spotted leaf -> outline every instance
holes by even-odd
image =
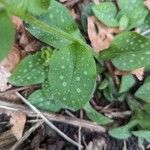
[[[53,0],[51,3],[51,5],[47,11],[43,14],[39,16],[38,15],[38,19],[42,22],[46,23],[48,25],[53,27],[59,32],[60,29],[66,33],[70,34],[70,35],[79,39],[81,39],[81,35],[72,17],[71,17],[69,12],[66,7],[59,3]],[[47,32],[44,32],[41,27],[41,29],[37,28],[34,26],[28,24],[27,26],[26,24],[27,29],[31,32],[31,34],[40,40],[46,43],[55,47],[56,48],[61,48],[69,44],[70,44],[70,40],[66,40],[52,34]]]
[[[86,113],[90,120],[91,120],[99,124],[103,125],[108,124],[114,121],[109,118],[103,115],[92,108],[89,102],[84,106],[84,111],[85,109]]]
[[[71,109],[76,110],[82,108],[82,106],[84,106],[87,101],[89,101],[93,93],[95,88],[96,74],[96,66],[90,50],[85,48],[85,47],[78,44],[78,43],[72,45],[67,49],[62,49],[59,51],[55,51],[51,58],[50,62],[48,78],[50,86],[51,86],[51,90],[54,94],[55,98],[60,101]]]
[[[28,98],[28,100],[31,104],[40,109],[45,111],[58,112],[61,108],[59,104],[53,99],[54,100],[50,99],[49,99],[44,95],[42,90],[37,90],[31,94]]]
[[[92,3],[87,4],[85,7],[83,7],[81,15],[81,23],[84,31],[87,32],[87,28],[88,18],[89,17],[93,15],[92,8],[92,6],[95,4]]]
[[[145,36],[150,37],[150,29],[149,31],[150,27],[150,12],[149,14],[146,18],[144,23],[137,29],[140,30],[140,33]]]
[[[0,61],[6,56],[11,49],[12,45],[14,41],[15,32],[14,31],[13,25],[11,21],[11,19],[8,15],[5,9],[0,7]]]
[[[105,60],[112,59],[113,64],[118,68],[121,70],[127,71],[131,71],[136,69],[144,67],[145,68],[150,68],[150,62],[149,58],[150,54],[150,39],[142,36],[139,34],[135,32],[125,32],[115,37],[110,47],[104,51],[101,52],[99,56],[100,58]]]
[[[109,133],[112,137],[119,139],[126,139],[130,137],[131,137],[132,133],[131,135],[131,129],[137,125],[137,121],[135,120],[130,121],[128,124],[127,124],[121,127],[115,128],[110,130]]]
[[[116,7],[113,3],[109,2],[104,2],[106,3],[101,3],[94,6],[92,7],[94,8],[92,8],[95,15],[100,21],[106,25],[111,27],[115,27],[118,26],[119,23],[118,22],[116,19],[116,17],[115,17],[117,13],[117,11]]]
[[[135,95],[136,97],[141,99],[147,102],[150,102],[150,77],[148,77],[145,81],[143,85],[136,91]]]
[[[43,96],[45,96],[48,100],[55,101],[53,102],[57,104],[59,108],[68,108],[64,105],[54,97],[53,93],[52,93],[50,85],[48,80],[45,80],[42,85],[42,90]]]
[[[120,9],[117,14],[117,10],[115,4],[111,2],[106,2],[98,4],[93,7],[93,11],[95,15],[101,22],[110,27],[119,27],[124,30],[129,30],[135,27],[137,27],[143,24],[145,20],[146,16],[147,16],[149,11],[148,10],[144,5],[143,0],[126,0],[128,1],[122,0],[118,0],[118,5]]]
[[[41,58],[41,53],[35,53],[37,54],[28,56],[22,60],[22,62],[17,66],[15,70],[12,74],[13,75],[9,78],[9,82],[14,85],[19,86],[26,86],[36,84],[42,83],[45,79],[45,68],[43,64],[44,62],[43,58]]]
[[[131,87],[133,87],[136,82],[133,76],[131,75],[125,75],[127,76],[122,76],[121,83],[119,91],[119,93],[127,92]]]

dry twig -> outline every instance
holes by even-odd
[[[46,124],[61,136],[67,141],[74,145],[78,147],[81,147],[82,149],[82,146],[78,144],[78,143],[74,141],[69,137],[61,131],[47,119],[43,114],[44,113],[42,113],[35,107],[29,102],[20,94],[17,92],[16,91],[16,95],[29,107],[41,117]]]

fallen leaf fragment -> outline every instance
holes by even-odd
[[[144,67],[140,68],[139,68],[131,72],[132,74],[136,76],[139,80],[142,80],[144,75]]]
[[[9,72],[11,72],[15,69],[17,64],[19,63],[21,59],[21,55],[20,51],[17,47],[13,46],[12,50],[10,52],[7,56],[0,64],[2,66]]]
[[[23,25],[23,21],[19,18],[15,16],[14,17],[13,15],[12,20],[15,26],[16,30],[20,32],[22,29]]]
[[[97,53],[103,50],[108,48],[110,45],[114,37],[113,33],[114,34],[116,34],[121,32],[121,30],[117,28],[110,28],[106,26],[99,21],[97,20],[95,16],[90,16],[92,17],[88,17],[88,36],[91,42],[91,44],[95,52]]]
[[[144,0],[144,4],[150,11],[150,0],[146,0],[145,2]]]
[[[12,129],[12,132],[17,139],[19,140],[22,136],[24,129],[26,121],[26,115],[24,113],[18,112],[20,113],[16,112],[12,112],[14,113],[11,113],[10,123],[12,126],[11,131]]]
[[[0,91],[4,91],[12,87],[10,86],[12,85],[7,85],[8,79],[8,78],[11,74],[2,66],[0,64]]]
[[[130,74],[130,73],[136,76],[138,80],[142,81],[141,80],[143,79],[144,73],[144,67],[140,68],[134,70],[130,72],[124,71],[122,71],[116,68],[114,72],[115,75],[119,75],[124,76]]]
[[[106,150],[107,149],[107,145],[109,145],[105,142],[107,141],[102,137],[103,138],[99,137],[97,139],[93,139],[93,141],[90,141],[87,146],[87,150]]]
[[[21,56],[20,51],[15,47],[13,47],[11,51],[7,56],[1,63],[0,61],[0,91],[4,91],[10,88],[11,88],[11,85],[6,84],[8,83],[8,78],[11,74],[10,72],[15,69],[17,64],[20,62]]]

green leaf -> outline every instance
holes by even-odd
[[[110,27],[116,27],[120,26],[121,29],[126,30],[124,29],[129,30],[133,28],[143,24],[147,15],[148,15],[148,9],[144,6],[143,1],[144,0],[127,0],[129,1],[122,0],[118,0],[118,4],[120,9],[117,14],[117,10],[115,4],[114,4],[110,2],[106,2],[98,4],[93,7],[93,11],[95,15],[101,22]]]
[[[133,131],[132,134],[137,137],[139,138],[143,138],[147,140],[150,140],[150,131],[148,130],[142,130],[138,131]]]
[[[6,56],[11,49],[12,45],[14,42],[14,38],[15,34],[12,22],[10,16],[9,17],[5,9],[4,8],[0,8],[0,61]]]
[[[94,6],[92,7],[94,8],[92,8],[95,15],[100,21],[106,25],[112,27],[114,27],[118,26],[119,23],[118,22],[115,17],[117,13],[117,11],[116,7],[113,3],[109,2],[104,2],[106,3],[101,3]]]
[[[106,79],[105,79],[99,84],[101,85],[97,88],[100,90],[104,90],[103,89],[107,88],[108,84],[108,80]]]
[[[132,118],[135,120],[137,120],[137,122],[140,127],[140,128],[145,130],[150,129],[150,123],[149,118],[150,114],[149,109],[147,110],[145,106],[143,107],[144,106],[137,101],[133,99],[129,100],[128,101],[129,106],[132,111]]]
[[[109,133],[112,137],[119,139],[126,139],[130,137],[131,137],[131,131],[130,130],[137,125],[137,121],[135,120],[130,121],[128,124],[127,124],[121,127],[115,128],[110,130]]]
[[[43,22],[48,25],[54,27],[56,30],[58,27],[58,33],[60,29],[66,33],[70,34],[69,35],[74,37],[78,39],[82,39],[81,36],[81,35],[74,20],[73,19],[70,15],[70,13],[67,9],[66,7],[59,3],[53,0],[51,3],[51,5],[47,11],[43,14],[39,16],[38,15],[38,19],[42,22]],[[40,29],[28,24],[26,26],[29,31],[34,36],[38,39],[56,48],[62,49],[60,48],[64,47],[69,46],[67,45],[71,43],[71,41],[63,39],[57,36],[50,33],[46,32],[42,30],[42,26]]]
[[[142,36],[139,34],[135,32],[124,32],[115,37],[110,47],[104,51],[101,52],[99,56],[100,58],[105,60],[112,59],[113,64],[118,68],[121,70],[127,71],[131,71],[138,68],[144,67],[148,69],[149,67],[150,69],[150,62],[149,58],[150,54],[149,48],[150,50],[150,39]]]
[[[125,15],[123,15],[119,21],[119,25],[120,29],[124,30],[128,27],[128,23],[129,21],[127,16]]]
[[[136,91],[135,95],[136,97],[141,99],[147,102],[150,102],[150,77],[148,77],[145,81],[143,85]]]
[[[42,14],[43,13],[49,8],[50,4],[50,1],[52,0],[28,0],[28,11],[33,14],[38,15]]]
[[[30,55],[24,58],[21,63],[17,66],[11,77],[9,78],[9,82],[14,85],[19,86],[26,86],[36,84],[42,83],[45,79],[45,68],[43,64],[44,64],[44,60],[41,57],[41,53],[39,52],[34,55]]]
[[[39,109],[46,111],[57,112],[61,109],[60,104],[59,106],[59,102],[58,104],[57,101],[50,99],[49,99],[46,97],[45,96],[42,91],[43,90],[37,90],[31,94],[28,98],[28,101],[33,105]]]
[[[117,99],[118,91],[112,78],[110,74],[106,73],[105,75],[108,82],[108,86],[103,90],[103,94],[106,99],[110,101],[110,102],[118,100]]]
[[[73,45],[72,45],[67,49],[63,49],[63,48],[59,51],[55,51],[52,57],[50,62],[48,79],[51,87],[52,92],[53,92],[55,97],[65,105],[69,107],[71,109],[76,110],[82,108],[90,99],[95,89],[96,73],[96,67],[94,59],[93,59],[91,51],[78,43]]]
[[[129,0],[127,1],[123,0],[119,0],[118,3],[119,7],[121,11],[119,12],[123,15],[126,15],[128,19],[128,30],[129,30],[135,27],[139,27],[138,26],[143,24],[145,19],[148,14],[148,8],[147,10],[143,3],[143,0]]]
[[[90,3],[88,4],[84,7],[83,7],[81,15],[81,23],[83,28],[86,33],[87,31],[87,21],[88,17],[92,16],[93,15],[92,6],[94,6],[94,3]]]
[[[143,2],[143,0],[126,0],[128,1],[124,0],[118,0],[118,4],[120,8],[123,12],[128,13],[132,11],[133,9],[134,11],[134,8],[142,4]]]
[[[84,111],[85,109],[86,113],[90,120],[91,120],[99,124],[103,125],[108,124],[113,122],[114,121],[109,118],[96,111],[96,110],[92,108],[89,102],[84,106]]]
[[[147,15],[148,15],[148,11],[145,7],[144,5],[140,4],[139,6],[133,9],[133,11],[128,14],[129,24],[128,29],[133,29],[131,28],[137,27],[143,24]]]
[[[133,87],[135,83],[136,83],[134,78],[133,75],[125,75],[127,76],[122,76],[120,88],[119,93],[123,93],[128,91],[131,87]]]
[[[144,23],[137,29],[140,30],[140,33],[145,36],[150,37],[150,30],[149,32],[150,26],[150,13],[149,13],[146,18]]]

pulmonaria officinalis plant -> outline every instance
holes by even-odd
[[[60,108],[67,108],[73,110],[77,110],[84,107],[84,105],[88,103],[95,89],[96,77],[96,67],[91,48],[86,44],[78,29],[76,24],[69,14],[69,11],[61,4],[53,0],[50,7],[39,15],[28,8],[24,9],[23,13],[19,13],[19,16],[27,22],[26,26],[29,31],[36,37],[42,41],[54,47],[53,52],[47,49],[47,50],[28,56],[21,62],[13,73],[9,80],[13,85],[20,86],[24,86],[36,84],[42,84],[42,90],[36,91],[29,97],[29,101],[39,108],[47,110],[56,111],[60,110]],[[108,118],[104,117],[106,120],[102,121],[101,124],[105,124],[110,122]],[[16,15],[21,10],[19,9],[13,13]],[[11,14],[14,10],[14,8],[9,8]],[[37,101],[37,95],[39,95],[40,101]],[[10,4],[11,4],[15,1],[11,1]],[[45,59],[43,56],[46,54]],[[23,9],[26,6],[25,3]],[[46,86],[47,90],[44,90]],[[7,7],[9,4],[8,0]],[[45,99],[45,102],[42,100]],[[101,114],[100,117],[103,117]]]
[[[41,109],[54,112],[58,112],[60,109],[65,108],[75,111],[82,108],[85,110],[88,117],[99,124],[108,124],[113,122],[113,120],[99,113],[91,106],[90,101],[96,88],[96,81],[97,73],[95,59],[102,61],[105,60],[111,60],[114,66],[115,66],[121,70],[130,71],[142,67],[149,70],[150,66],[149,56],[150,54],[150,39],[139,34],[129,30],[139,26],[143,24],[148,14],[148,11],[143,4],[142,0],[127,1],[119,0],[118,2],[120,10],[118,13],[114,3],[104,3],[96,5],[91,5],[92,11],[101,22],[108,26],[115,27],[119,27],[124,30],[128,30],[116,36],[111,44],[109,48],[99,53],[99,57],[93,56],[92,50],[85,42],[75,22],[69,14],[68,9],[58,2],[53,0],[51,2],[45,0],[23,1],[7,0],[5,1],[0,1],[3,6],[0,21],[6,20],[6,26],[9,30],[9,35],[8,46],[1,45],[0,50],[3,51],[1,59],[7,54],[14,40],[14,31],[9,16],[14,15],[18,16],[24,20],[26,28],[31,34],[41,41],[47,44],[47,48],[40,51],[23,59],[11,76],[9,80],[11,84],[18,86],[25,86],[37,84],[41,84],[42,85],[41,89],[37,90],[30,95],[28,99],[32,104]],[[115,94],[112,94],[112,87],[109,83],[114,81],[110,77],[106,75],[103,84],[99,85],[99,89],[109,102],[115,101],[116,97],[122,96],[122,94],[126,94],[134,85],[135,81],[132,75],[129,75],[122,78],[120,89],[113,89]],[[138,124],[142,130],[149,129],[135,120],[141,120],[135,117],[129,124],[124,127],[125,138],[130,136],[131,134],[130,130]],[[135,97],[144,100],[145,93],[141,92],[144,87],[145,83],[135,94]],[[115,137],[119,137],[116,133],[121,132],[114,129],[108,133]],[[0,40],[2,37],[4,31],[0,29]],[[134,131],[133,132],[134,135],[142,135]],[[141,110],[139,114],[144,114]],[[131,83],[128,85],[128,80]],[[18,5],[17,9],[14,8]],[[129,9],[127,12],[127,6]]]

